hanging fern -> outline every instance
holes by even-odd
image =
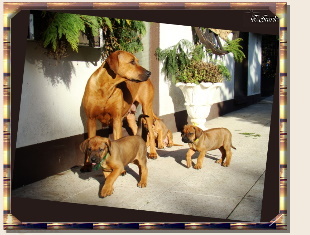
[[[221,82],[224,80],[229,80],[231,77],[229,70],[221,63],[214,61],[204,62],[203,60],[205,57],[205,50],[203,45],[199,44],[194,44],[187,40],[183,39],[177,43],[177,44],[166,49],[157,48],[155,54],[157,59],[163,63],[162,71],[166,73],[166,77],[172,80],[173,83],[179,82],[190,83],[210,82],[214,83],[217,82]]]
[[[107,55],[114,50],[124,50],[133,53],[143,50],[143,46],[142,39],[146,32],[146,28],[144,22],[131,20],[121,19],[111,19],[112,24],[114,28],[107,28],[106,35],[105,39],[108,46],[105,50]]]
[[[98,30],[103,21],[102,18],[94,16],[82,15],[80,17],[86,27],[87,27],[91,30],[91,34],[94,36],[98,36],[99,31]]]
[[[195,46],[189,41],[184,39],[182,40],[181,40],[175,45],[163,50],[159,48],[156,49],[155,54],[158,60],[163,62],[163,70],[166,74],[166,76],[172,78],[173,82],[176,82],[175,77],[178,71],[181,70],[185,69],[186,66],[188,66],[192,57],[196,58],[198,53],[195,49]]]
[[[242,40],[242,38],[238,38],[234,40],[228,40],[226,41],[226,45],[224,46],[224,50],[225,50],[232,53],[234,57],[234,60],[240,63],[241,63],[246,56],[245,55],[242,50],[243,48],[240,44],[240,43]]]
[[[62,40],[66,40],[74,51],[78,51],[78,47],[79,39],[80,32],[85,32],[85,25],[83,21],[80,16],[74,14],[62,13],[56,13],[50,18],[50,22],[43,35],[43,45],[46,49],[46,47],[51,46],[54,52],[55,52],[60,45]]]
[[[70,47],[74,51],[78,52],[79,37],[81,33],[85,35],[89,41],[90,46],[94,46],[94,37],[98,36],[100,27],[102,29],[105,43],[103,50],[103,58],[107,57],[112,52],[116,50],[124,50],[133,53],[143,50],[142,38],[146,32],[146,28],[144,22],[124,19],[120,19],[83,15],[65,13],[43,12],[42,15],[42,22],[41,29],[43,32],[41,35],[42,46],[47,49],[47,53],[56,59],[60,59],[61,57],[66,56]]]

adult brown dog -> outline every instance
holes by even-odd
[[[197,164],[193,167],[196,169],[201,169],[202,167],[203,160],[208,150],[213,150],[218,149],[221,151],[222,155],[221,159],[220,159],[215,162],[222,164],[222,166],[228,167],[230,164],[232,155],[231,148],[237,149],[232,145],[232,134],[228,129],[224,128],[215,128],[204,131],[197,126],[189,125],[185,125],[182,132],[181,136],[184,143],[188,143],[190,148],[186,154],[187,168],[191,167],[192,165],[191,157],[196,151],[200,152],[199,157],[198,155]],[[227,160],[224,162],[225,158]]]
[[[153,120],[153,107],[154,88],[149,78],[152,73],[138,64],[138,60],[133,54],[123,51],[117,51],[112,53],[100,67],[92,74],[87,83],[82,102],[87,118],[87,122],[88,138],[96,136],[96,120],[99,120],[103,126],[113,126],[113,135],[115,140],[122,137],[122,125],[124,117],[128,116],[127,121],[134,134],[138,131],[134,117],[128,118],[134,115],[130,113],[132,105],[142,104],[142,112],[150,117],[147,120],[147,125],[151,127]],[[150,135],[150,158],[157,158],[153,132]],[[84,167],[81,168],[81,171],[91,171],[91,165],[85,157]]]
[[[141,137],[141,124],[136,136],[127,136],[114,141],[111,141],[107,138],[96,136],[88,139],[82,142],[80,146],[81,151],[85,153],[89,161],[94,165],[99,164],[103,169],[103,173],[105,177],[105,182],[100,194],[103,197],[110,196],[113,192],[113,185],[115,181],[119,175],[125,172],[125,166],[131,163],[135,163],[139,168],[139,174],[141,178],[140,182],[138,183],[138,187],[142,188],[147,186],[147,178],[148,174],[147,161],[147,148],[145,142]],[[139,124],[142,117],[140,114],[138,121]]]
[[[157,148],[162,149],[166,147],[179,146],[183,146],[181,145],[175,144],[173,141],[173,136],[171,131],[170,131],[162,120],[155,116],[154,117],[154,122],[152,126],[152,128],[154,135],[155,140],[155,144],[157,144]],[[145,119],[143,119],[142,123],[144,124],[144,128],[147,129],[148,132],[147,137],[147,141],[146,145],[149,146],[150,140],[150,136]]]

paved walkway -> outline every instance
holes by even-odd
[[[188,148],[187,144],[182,143],[180,133],[174,133],[174,142],[178,144],[184,144],[184,146],[177,146],[157,151],[160,157],[156,160],[148,160],[148,166],[149,172],[148,185],[145,189],[136,187],[139,178],[137,166],[130,163],[127,169],[127,175],[117,179],[113,195],[106,198],[99,198],[99,191],[103,185],[104,179],[100,170],[81,174],[78,167],[12,191],[12,196],[55,201],[124,208],[141,210],[199,216],[253,222],[260,222],[263,193],[272,106],[272,96],[261,102],[212,120],[208,121],[208,127],[227,127],[233,134],[233,145],[238,149],[233,151],[232,163],[228,168],[215,164],[215,160],[221,157],[219,149],[208,152],[201,170],[189,169],[185,167],[185,155]],[[197,159],[197,153],[193,157],[194,164]]]

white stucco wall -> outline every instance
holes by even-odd
[[[185,100],[182,93],[180,89],[176,87],[176,85],[165,79],[165,73],[160,72],[159,82],[160,95],[159,100],[159,116],[161,116],[181,111],[186,109],[184,105]],[[192,42],[192,31],[190,26],[175,25],[169,24],[160,24],[160,48],[165,49],[177,43],[182,39],[186,39]],[[215,96],[215,102],[219,102],[232,99],[234,98],[234,63],[233,56],[229,54],[223,57],[222,59],[225,65],[227,65],[230,71],[232,76],[231,81],[225,81],[223,87],[217,89]],[[162,70],[162,63],[160,63],[160,71]]]
[[[256,34],[252,33],[249,33],[248,57],[248,96],[258,94],[261,92],[261,75],[262,55],[262,51],[261,42],[262,38],[261,35]]]
[[[27,43],[27,48],[24,69],[20,109],[17,138],[17,147],[21,147],[84,133],[83,116],[81,112],[81,103],[86,83],[91,74],[101,65],[100,54],[100,49],[80,48],[80,54],[75,53],[61,61],[57,61],[49,58],[44,54],[44,50],[34,42],[31,41]]]

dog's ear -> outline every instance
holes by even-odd
[[[197,139],[203,134],[203,130],[200,128],[196,126],[194,126],[195,132],[195,138]]]
[[[111,70],[116,74],[118,74],[117,71],[118,71],[119,61],[118,57],[120,53],[118,52],[120,51],[116,51],[112,53],[111,53],[106,60],[106,61],[108,64]]]
[[[104,143],[105,143],[109,151],[110,151],[111,145],[111,141],[109,139],[105,139]]]
[[[84,153],[86,153],[86,149],[87,149],[89,143],[89,139],[87,139],[83,141],[80,145],[80,150]]]
[[[181,131],[184,135],[187,131],[188,127],[187,123],[186,125],[184,125]]]

